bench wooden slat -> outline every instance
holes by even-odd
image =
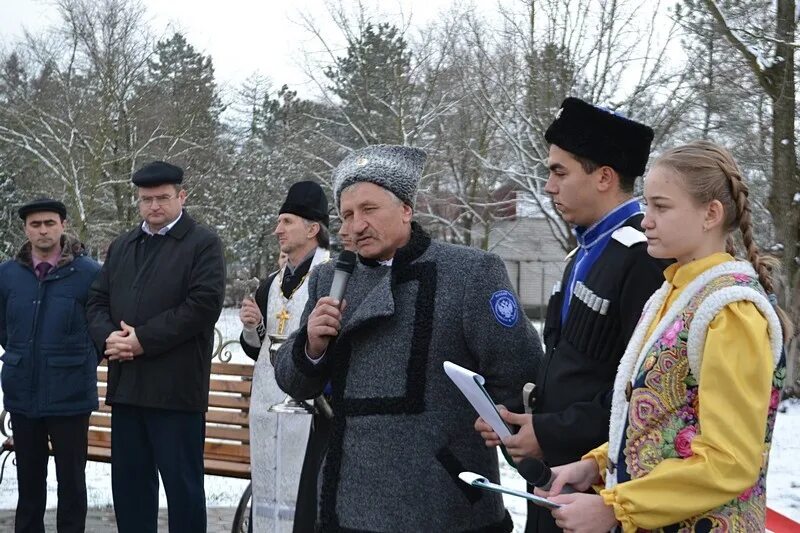
[[[209,396],[209,406],[214,407],[238,409],[244,410],[249,412],[249,398],[240,396],[230,396],[210,393]]]
[[[206,423],[210,422],[214,423],[245,427],[249,427],[249,418],[247,414],[240,411],[221,411],[211,409],[206,414]]]
[[[111,444],[111,435],[110,431],[103,431],[96,429],[90,428],[88,434],[89,447],[95,446],[98,447],[110,448]]]
[[[204,464],[205,474],[218,475],[228,477],[232,477],[244,479],[250,479],[250,464],[238,463],[227,461],[222,461],[211,459],[205,459]]]
[[[110,462],[111,452],[110,447],[93,446],[91,444],[88,448],[88,459],[92,461],[101,462]]]
[[[249,429],[214,426],[207,424],[206,427],[206,438],[220,439],[245,442],[245,443],[249,443]]]
[[[90,418],[89,423],[90,427],[94,427],[111,428],[111,417],[106,415],[98,415],[93,412]]]
[[[236,462],[245,462],[249,464],[250,460],[250,446],[246,444],[233,444],[222,442],[215,442],[206,440],[204,447],[204,455],[212,458],[216,458],[228,460]]]
[[[217,392],[234,392],[249,396],[251,391],[251,381],[212,379],[210,380],[210,390]]]
[[[222,363],[212,363],[211,370],[211,374],[243,376],[252,379],[254,366],[246,364]]]

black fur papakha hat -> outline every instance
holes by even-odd
[[[574,97],[568,97],[563,102],[554,120],[545,133],[546,141],[574,154],[588,159],[600,165],[611,167],[624,176],[634,178],[643,174],[650,154],[650,148],[654,135],[652,128],[611,111],[591,104]]]
[[[285,200],[279,211],[279,214],[287,213],[296,215],[310,221],[319,222],[327,227],[329,225],[328,202],[324,192],[318,183],[311,181],[301,181],[291,185],[289,189]]]
[[[144,165],[133,174],[132,183],[138,187],[153,187],[165,184],[182,184],[184,171],[181,167],[162,161],[154,161]]]
[[[66,219],[67,215],[67,211],[65,205],[59,201],[44,197],[40,197],[25,204],[18,209],[18,215],[24,221],[29,214],[40,212],[54,212],[60,215],[61,220]]]
[[[404,203],[413,207],[418,185],[427,155],[422,149],[398,145],[373,145],[350,152],[333,171],[332,176],[334,194],[337,210],[340,205],[341,194],[344,189],[358,182],[369,182],[384,188],[392,192]]]

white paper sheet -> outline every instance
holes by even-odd
[[[539,506],[551,509],[555,509],[561,507],[561,505],[551,501],[546,498],[525,492],[513,489],[489,482],[486,478],[472,472],[465,471],[459,474],[459,478],[466,483],[472,486],[482,489],[509,495],[525,499]]]
[[[449,361],[444,361],[443,366],[446,373],[467,399],[479,415],[490,425],[501,440],[512,435],[510,430],[500,416],[493,400],[486,391],[484,387],[485,379],[480,375]]]

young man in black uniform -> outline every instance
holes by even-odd
[[[519,432],[505,441],[505,446],[515,460],[531,457],[541,459],[551,467],[576,461],[586,452],[607,440],[610,409],[610,396],[618,364],[647,299],[663,282],[662,271],[668,264],[647,255],[646,239],[640,225],[643,217],[641,206],[633,196],[634,179],[644,173],[653,136],[651,128],[576,98],[567,98],[544,136],[550,144],[548,163],[550,174],[545,188],[564,220],[575,226],[578,248],[569,254],[564,276],[550,300],[543,335],[547,355],[537,374],[533,415],[504,412],[505,421],[520,427]],[[560,531],[548,510],[529,504],[526,532],[544,533]],[[475,425],[490,445],[500,442],[480,418]]]

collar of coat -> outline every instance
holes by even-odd
[[[411,221],[411,234],[409,242],[404,246],[398,249],[394,256],[392,264],[393,269],[409,264],[422,255],[427,249],[431,242],[431,237],[416,221]],[[378,260],[374,259],[365,258],[359,255],[359,261],[366,266],[375,267],[381,264]]]
[[[184,209],[182,215],[176,224],[167,232],[165,236],[174,238],[181,241],[196,223]],[[143,230],[140,223],[135,229],[130,232],[126,240],[130,243],[142,235],[147,235]]]
[[[71,262],[76,258],[86,254],[86,250],[83,244],[76,238],[66,235],[62,235],[60,243],[62,250],[61,255],[55,267],[60,268]],[[16,261],[23,265],[33,269],[33,263],[31,250],[32,246],[30,242],[26,242],[17,253],[16,257]]]

